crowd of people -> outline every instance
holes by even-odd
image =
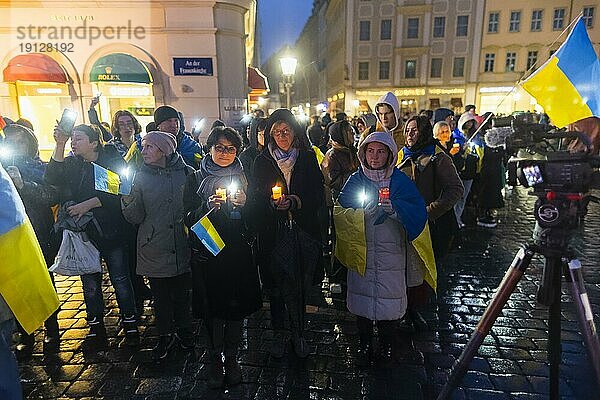
[[[145,304],[152,304],[159,339],[152,347],[155,361],[165,360],[173,346],[191,350],[198,344],[194,321],[201,320],[208,338],[209,385],[214,388],[240,384],[242,376],[237,357],[244,319],[261,308],[265,297],[268,301],[274,335],[269,350],[273,357],[283,357],[290,341],[297,357],[308,357],[312,348],[305,334],[307,304],[315,303],[324,274],[332,274],[332,266],[343,265],[349,269],[342,283],[347,287],[347,307],[356,316],[360,339],[356,365],[392,362],[412,332],[429,329],[419,310],[435,296],[437,267],[451,249],[454,237],[467,221],[463,214],[469,200],[478,207],[477,224],[491,228],[497,224],[493,210],[502,207],[503,155],[500,150],[486,147],[481,138],[489,118],[478,115],[470,105],[461,116],[446,108],[401,117],[398,99],[389,92],[376,103],[374,113],[351,118],[345,114],[314,116],[309,126],[302,125],[289,109],[278,109],[266,117],[256,115],[243,133],[216,121],[203,145],[183,128],[183,115],[170,106],[158,107],[145,133],[133,114],[124,109],[115,113],[110,126],[100,123],[92,102],[89,113],[90,124],[77,125],[68,133],[57,125],[54,132],[56,146],[48,163],[41,162],[34,128],[25,120],[9,121],[0,144],[4,149],[2,161],[23,201],[48,265],[52,265],[61,244],[62,231],[76,225],[97,248],[116,294],[124,340],[130,346],[140,346],[138,324]],[[81,275],[89,332],[85,341],[93,348],[99,348],[107,342],[101,272]],[[118,195],[96,189],[95,164],[117,173],[128,169],[136,172],[130,193]],[[194,227],[206,219],[224,245],[212,252]],[[46,321],[45,346],[55,346],[61,341],[56,312]],[[26,351],[34,345],[34,336],[22,332],[19,350]],[[333,252],[331,263],[322,259]],[[376,326],[379,342],[373,341]],[[65,156],[68,140],[71,149]]]

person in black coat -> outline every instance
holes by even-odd
[[[250,129],[249,146],[243,150],[239,157],[243,167],[245,175],[249,182],[252,181],[253,177],[254,162],[259,153],[264,149],[265,143],[265,128],[267,119],[265,118],[258,117],[253,119],[250,125]]]
[[[189,175],[184,190],[184,208],[186,223],[190,228],[205,215],[210,212],[210,220],[226,246],[215,256],[208,252],[192,230],[190,235],[193,249],[193,269],[194,279],[202,281],[199,288],[203,289],[204,315],[209,335],[211,365],[209,375],[209,387],[220,388],[226,382],[228,386],[239,384],[242,376],[237,357],[242,334],[243,319],[259,309],[262,305],[258,272],[253,260],[246,227],[246,205],[247,181],[240,161],[236,156],[242,145],[242,137],[231,127],[218,127],[211,130],[207,140],[209,155],[202,160],[199,170]],[[217,189],[224,189],[228,191],[226,199],[217,194]],[[223,366],[222,353],[226,360]]]
[[[268,144],[255,160],[254,167],[254,180],[251,191],[252,206],[258,233],[258,257],[264,289],[268,291],[271,305],[271,321],[276,333],[270,352],[276,357],[283,356],[287,340],[284,330],[285,308],[289,313],[295,352],[302,357],[308,356],[308,346],[302,335],[302,319],[297,316],[293,309],[304,309],[303,298],[298,294],[294,300],[286,293],[282,293],[281,284],[277,282],[281,266],[271,263],[272,253],[282,235],[282,230],[289,218],[293,220],[298,228],[316,242],[320,242],[320,225],[316,213],[324,204],[323,178],[314,152],[309,146],[306,136],[291,112],[286,109],[278,109],[268,118],[264,134],[269,136]],[[272,195],[275,187],[281,190],[281,197]]]
[[[101,134],[97,127],[88,125],[78,125],[73,130],[72,135],[68,135],[59,127],[55,128],[54,135],[56,146],[45,173],[46,182],[58,187],[62,202],[72,201],[76,204],[67,207],[69,215],[77,219],[91,211],[97,223],[88,224],[86,232],[106,262],[121,314],[123,326],[128,343],[136,344],[139,339],[137,327],[135,302],[128,264],[126,242],[123,232],[127,223],[122,215],[119,196],[95,190],[94,163],[118,174],[126,168],[126,163],[113,145],[102,145]],[[103,321],[104,311],[104,303],[102,295],[102,273],[81,275],[88,323],[90,327],[88,338],[103,344],[106,338],[106,332]],[[64,157],[65,144],[71,138],[72,155]]]
[[[11,124],[4,128],[5,140],[1,146],[9,151],[8,156],[0,160],[4,163],[7,172],[13,181],[24,204],[27,215],[31,222],[48,267],[53,264],[58,248],[56,237],[53,233],[54,218],[51,207],[58,203],[58,192],[56,187],[44,183],[44,172],[47,165],[39,159],[38,154],[39,148],[37,139],[33,131],[27,127],[19,124]],[[58,309],[45,322],[45,333],[44,344],[50,346],[58,346],[59,336],[59,328],[57,319]],[[32,349],[35,341],[34,333],[27,335],[25,331],[21,329],[21,344],[17,348],[20,353],[28,354]],[[53,275],[49,274],[53,280]]]

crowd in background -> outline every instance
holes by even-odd
[[[314,116],[306,127],[287,109],[278,109],[266,117],[257,111],[243,133],[216,120],[204,144],[185,129],[182,114],[170,106],[159,106],[145,132],[129,110],[117,111],[110,125],[100,123],[93,100],[89,112],[91,125],[77,125],[70,133],[57,126],[54,131],[56,146],[48,164],[40,160],[35,130],[25,119],[7,123],[1,145],[11,151],[1,160],[21,196],[49,266],[54,262],[64,230],[77,225],[98,250],[116,294],[124,339],[131,347],[140,345],[138,325],[144,306],[151,303],[159,337],[152,350],[156,362],[165,359],[174,345],[190,350],[198,344],[194,321],[201,320],[208,338],[209,385],[215,388],[240,384],[242,375],[237,358],[244,319],[262,307],[264,298],[268,299],[274,336],[269,348],[272,357],[283,357],[290,341],[295,355],[306,358],[312,350],[305,334],[306,304],[318,304],[320,283],[326,273],[332,278],[345,266],[348,276],[336,277],[346,289],[348,310],[357,316],[360,343],[356,364],[391,363],[415,333],[429,328],[419,310],[435,296],[436,270],[452,247],[455,235],[470,222],[492,229],[498,222],[494,211],[503,206],[504,156],[502,148],[487,147],[482,139],[490,115],[479,116],[471,105],[459,116],[449,109],[425,110],[416,115],[400,115],[399,101],[389,92],[376,103],[374,112],[350,118],[345,114]],[[93,349],[106,344],[102,273],[81,275],[89,332],[86,340]],[[96,190],[93,163],[117,173],[128,168],[135,173],[132,191],[124,196]],[[192,228],[205,216],[226,244],[215,256]],[[336,253],[336,240],[342,243],[353,229],[365,240],[352,248],[364,248],[363,253]],[[45,346],[57,346],[61,337],[55,312],[46,323]],[[18,349],[25,353],[34,346],[34,336],[22,332]],[[0,314],[5,319],[12,317],[6,307]],[[476,218],[466,217],[468,205]],[[374,342],[375,326],[380,341]],[[72,149],[65,156],[67,141]]]

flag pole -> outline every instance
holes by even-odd
[[[510,91],[506,93],[506,94],[497,105],[497,109],[505,101],[507,97],[513,93],[519,84],[523,79],[530,71],[537,66],[537,60],[529,69],[525,71],[513,86]],[[553,42],[545,46],[546,49],[550,48],[557,42],[558,42],[563,35],[570,30],[571,27],[576,24],[579,19],[583,16],[582,10],[569,24],[555,39]],[[493,114],[490,114],[484,119],[475,132],[471,135],[467,141],[467,143],[472,141],[473,138],[480,132],[482,128],[491,118]]]

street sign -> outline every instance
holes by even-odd
[[[173,67],[175,76],[213,76],[213,62],[212,58],[173,58]]]

